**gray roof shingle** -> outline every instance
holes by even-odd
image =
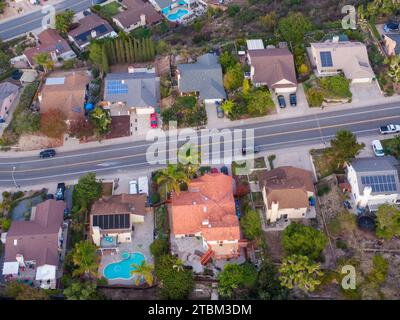
[[[223,86],[223,82],[222,69],[217,56],[212,54],[206,54],[199,57],[196,63],[184,64],[178,64],[178,70],[180,75],[179,88],[180,92],[199,92],[200,98],[201,100],[208,99],[226,99],[226,93]]]
[[[18,86],[15,85],[9,82],[3,82],[5,83],[0,83],[0,106],[4,99],[6,99],[11,95],[17,92],[18,92]]]
[[[106,76],[105,83],[105,100],[112,102],[125,102],[128,107],[156,107],[160,98],[160,81],[155,73],[145,72],[135,72],[133,73],[111,73]],[[111,81],[124,81],[128,88],[128,93],[113,93],[108,91],[107,84]]]

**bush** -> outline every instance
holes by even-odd
[[[317,186],[317,194],[318,196],[322,196],[329,193],[331,191],[331,187],[327,184],[320,184],[318,185]]]
[[[336,97],[343,98],[351,98],[352,94],[349,87],[349,82],[347,79],[340,75],[336,75],[336,76],[325,77],[320,79],[321,86],[325,89],[329,91],[329,93],[330,93]]]
[[[12,222],[11,219],[3,218],[2,217],[1,222],[0,220],[2,230],[6,232],[8,231],[10,227]]]
[[[311,108],[312,107],[321,107],[322,104],[324,100],[324,96],[322,91],[317,88],[310,88],[306,90],[306,94],[308,102]]]
[[[336,242],[336,246],[338,249],[347,250],[347,246],[346,242],[340,239],[337,239]]]
[[[150,246],[150,251],[156,260],[157,259],[163,255],[168,253],[169,249],[169,246],[167,240],[163,239],[157,239],[153,241],[153,242]]]

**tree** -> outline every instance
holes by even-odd
[[[34,62],[39,65],[43,67],[46,72],[52,70],[54,67],[54,62],[51,57],[50,54],[51,53],[45,52],[44,52],[36,54],[33,58]]]
[[[229,69],[235,66],[237,62],[235,58],[230,54],[226,51],[224,51],[220,56],[220,62],[222,69],[224,73]]]
[[[130,265],[135,269],[131,271],[131,275],[136,277],[135,278],[135,286],[139,286],[143,279],[149,286],[152,286],[154,281],[153,273],[154,269],[153,265],[148,264],[143,260],[141,264],[140,265],[136,264],[134,264]]]
[[[109,63],[107,55],[107,50],[104,44],[102,47],[102,58],[101,69],[103,73],[108,73],[109,71]]]
[[[95,173],[89,173],[80,177],[77,184],[74,189],[78,199],[82,202],[82,205],[87,207],[91,202],[100,198],[102,193],[102,184],[96,180],[96,176]]]
[[[248,79],[244,79],[243,81],[242,92],[244,96],[248,96],[248,95],[250,92],[250,84]]]
[[[297,223],[292,223],[284,230],[282,240],[282,244],[285,250],[288,255],[295,254],[306,256],[312,260],[316,260],[319,258],[322,251],[325,247],[327,243],[327,239],[324,233],[311,227],[302,225]]]
[[[96,282],[90,281],[73,281],[68,287],[64,289],[63,293],[67,299],[68,300],[94,300],[98,299]]]
[[[389,65],[388,76],[396,83],[400,83],[400,54],[396,55],[394,55],[388,58],[386,58],[385,63]]]
[[[306,94],[308,102],[311,107],[320,107],[322,104],[324,100],[324,95],[322,91],[318,88],[313,87],[306,90]]]
[[[259,116],[266,115],[266,114],[270,109],[274,108],[274,103],[271,97],[271,96],[270,92],[262,89],[258,89],[256,90],[255,90],[249,95],[247,104],[247,108],[248,112],[252,115]]]
[[[98,136],[102,136],[108,133],[110,129],[111,122],[111,118],[110,113],[99,106],[97,106],[90,115],[90,118],[93,125]]]
[[[303,40],[304,34],[312,29],[312,25],[308,18],[303,15],[302,13],[298,12],[290,12],[286,17],[279,20],[278,29],[282,36],[292,47],[296,47],[302,44]]]
[[[371,274],[368,275],[368,280],[373,284],[378,287],[384,283],[385,282],[389,266],[389,262],[384,258],[380,255],[375,255],[373,258],[373,268]]]
[[[236,63],[234,66],[228,69],[224,76],[224,87],[228,90],[235,90],[239,88],[242,85],[243,81],[243,73],[242,68],[240,63]]]
[[[174,165],[168,164],[166,169],[162,169],[159,173],[158,177],[156,182],[159,187],[159,191],[161,195],[163,195],[164,199],[168,198],[168,193],[173,191],[179,194],[180,192],[180,184],[190,182],[187,176],[178,165]]]
[[[226,298],[231,298],[234,296],[236,289],[250,289],[254,287],[256,283],[257,279],[257,271],[254,265],[247,263],[240,265],[234,263],[225,265],[224,270],[218,274],[218,279],[219,283],[218,286],[218,290],[221,295]]]
[[[63,134],[67,131],[66,117],[63,112],[55,109],[51,109],[41,114],[40,121],[40,128],[42,133],[51,138],[61,138]]]
[[[278,20],[277,16],[276,11],[272,11],[270,12],[264,16],[261,16],[259,19],[258,23],[261,28],[268,32],[273,32],[277,26]]]
[[[56,19],[55,24],[56,30],[60,32],[65,34],[68,33],[70,27],[73,21],[74,13],[74,11],[70,9],[67,9],[67,10],[56,15]]]
[[[159,286],[160,294],[163,299],[173,299],[180,300],[184,299],[192,292],[194,285],[193,273],[189,270],[182,267],[173,267],[175,266],[182,265],[180,260],[174,256],[170,255],[164,255],[159,258],[155,267],[155,273],[159,282]]]
[[[49,297],[45,290],[37,288],[34,288],[28,285],[14,281],[11,281],[6,284],[4,295],[7,297],[15,298],[17,300],[49,300]]]
[[[73,276],[79,276],[83,275],[86,276],[91,276],[96,277],[98,273],[99,263],[99,257],[97,253],[97,247],[89,241],[79,241],[75,246],[73,250],[72,256],[72,260],[74,267]]]
[[[302,290],[307,292],[311,292],[315,290],[317,286],[321,284],[321,277],[323,276],[323,272],[320,269],[320,265],[316,263],[311,262],[306,256],[296,255],[291,255],[291,256],[284,258],[281,265],[279,269],[279,278],[281,285],[289,289],[297,287]]]
[[[260,217],[257,211],[250,210],[249,209],[241,219],[240,221],[240,225],[247,239],[251,240],[255,240],[260,238],[262,234],[262,230],[261,221]]]
[[[103,49],[101,44],[97,42],[91,42],[89,45],[89,59],[97,68],[102,69],[103,57]]]
[[[265,300],[286,300],[288,296],[288,289],[282,286],[278,278],[278,273],[277,269],[274,264],[267,260],[264,260],[262,264],[258,275],[257,284],[257,293],[259,298]]]
[[[386,239],[387,240],[391,239],[395,236],[400,236],[400,210],[394,205],[386,204],[382,204],[378,209],[376,213],[376,235],[380,238]]]
[[[1,75],[3,71],[9,69],[10,65],[10,59],[8,55],[0,49],[0,75]]]
[[[358,143],[355,135],[351,131],[347,130],[339,130],[336,134],[334,139],[331,140],[331,148],[327,149],[326,153],[330,158],[333,163],[338,168],[343,167],[346,162],[351,162],[361,151],[365,147],[365,143]]]
[[[167,254],[169,249],[168,242],[164,239],[155,239],[150,246],[150,251],[153,256],[154,256],[155,260],[156,260],[163,255]]]

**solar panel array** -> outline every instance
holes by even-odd
[[[376,176],[362,176],[361,179],[361,183],[366,186],[371,186],[372,190],[372,192],[381,192],[396,191],[397,189],[395,177],[394,175],[378,175]]]
[[[130,219],[129,214],[116,214],[114,215],[94,215],[93,218],[93,226],[96,226],[103,230],[116,229],[126,229],[130,228]]]
[[[60,51],[61,53],[64,49],[64,48],[62,44],[63,43],[58,42],[60,43],[56,43],[55,47],[56,45],[56,50]]]
[[[108,94],[127,94],[128,92],[128,86],[126,83],[122,83],[122,81],[120,80],[109,80],[107,83],[107,90]]]
[[[331,52],[327,51],[322,51],[324,52],[320,52],[321,63],[322,67],[332,67],[333,65],[332,57]]]

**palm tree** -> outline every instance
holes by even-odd
[[[35,63],[43,67],[45,71],[46,72],[52,70],[54,67],[54,62],[48,52],[44,52],[40,53],[37,53],[39,54],[35,55],[33,59],[34,59]]]
[[[107,133],[109,129],[109,127],[111,123],[111,117],[109,113],[101,108],[102,107],[96,107],[92,113],[91,112],[91,117],[92,119],[95,123],[96,128],[101,135]]]
[[[389,58],[387,58],[385,62],[389,65],[388,76],[393,79],[394,82],[396,83],[400,83],[400,54],[394,56],[392,56]]]
[[[190,145],[185,147],[181,147],[178,152],[178,161],[181,165],[180,166],[181,168],[186,174],[189,178],[193,178],[196,174],[199,167],[200,161],[200,154],[198,150],[198,148],[193,145]]]
[[[140,265],[136,264],[135,263],[130,266],[134,268],[135,269],[130,272],[132,276],[136,276],[135,279],[135,286],[139,286],[142,279],[144,279],[146,283],[150,286],[152,286],[154,281],[153,270],[154,272],[154,266],[146,263],[145,261],[142,261]]]
[[[93,276],[97,276],[99,265],[99,257],[97,253],[97,247],[89,241],[81,241],[75,245],[72,255],[72,261],[75,267],[73,274],[74,276],[79,275]]]
[[[188,183],[189,179],[185,172],[184,172],[180,166],[168,164],[166,169],[161,170],[157,178],[157,183],[159,187],[159,191],[163,196],[166,200],[169,192],[173,191],[179,194],[180,192],[180,183]]]

